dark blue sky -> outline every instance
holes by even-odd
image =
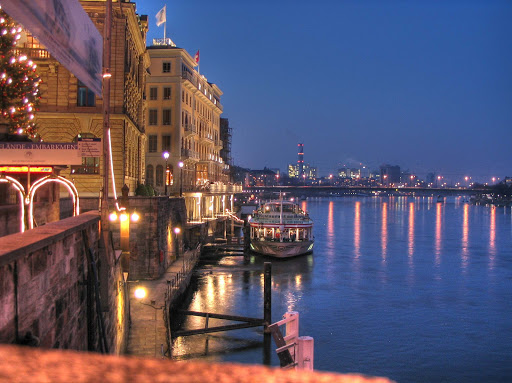
[[[318,168],[321,176],[331,173],[344,164],[355,166],[360,162],[374,169],[384,163],[395,164],[420,175],[432,171],[450,178],[461,178],[467,175],[482,182],[490,182],[491,177],[512,176],[512,1],[473,1],[381,1],[271,0],[255,1],[221,0],[215,1],[145,0],[137,2],[137,12],[149,17],[149,45],[153,37],[163,37],[163,26],[156,27],[155,14],[167,4],[167,36],[193,56],[199,48],[201,56],[200,72],[223,90],[224,115],[233,129],[232,154],[237,165],[253,168],[276,167],[284,171],[288,163],[297,162],[297,142],[304,142],[305,162]]]

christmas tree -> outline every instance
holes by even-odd
[[[36,65],[27,56],[16,49],[16,42],[20,39],[22,28],[18,25],[2,10],[0,5],[0,117],[9,127],[9,133],[14,134],[25,135],[33,139],[36,135],[36,130],[34,122],[34,113],[40,98],[39,91],[39,86],[40,80],[36,72]]]

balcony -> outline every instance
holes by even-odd
[[[193,135],[197,135],[197,128],[194,126],[196,125],[188,124],[187,125],[183,125],[185,136],[186,137]]]
[[[223,107],[219,100],[215,96],[215,94],[212,89],[207,82],[203,82],[199,83],[199,80],[196,75],[185,70],[182,70],[182,74],[181,76],[183,80],[187,80],[197,89],[198,89],[200,93],[206,97],[208,97],[207,94],[210,95],[210,102],[220,109],[221,113],[223,111]],[[199,88],[201,84],[201,89]]]
[[[24,54],[30,59],[49,59],[51,56],[49,52],[45,49],[41,48],[25,48],[19,47],[15,49],[14,54],[17,56],[23,54]]]
[[[182,149],[181,152],[181,156],[183,160],[184,161],[188,161],[195,162],[199,161],[200,157],[199,153],[193,150],[189,149]]]
[[[187,80],[193,84],[196,88],[198,87],[197,83],[197,79],[195,77],[192,73],[186,71],[182,71],[182,79]]]
[[[217,139],[217,140],[214,141],[215,149],[219,150],[223,148],[223,144],[222,140]]]
[[[199,135],[200,141],[204,143],[209,143],[209,144],[213,143],[213,137],[211,135],[204,132],[200,132]]]

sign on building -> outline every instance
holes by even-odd
[[[102,145],[101,138],[78,138],[78,144],[80,152],[82,157],[101,157],[103,154],[103,149]]]
[[[5,11],[39,40],[54,57],[90,89],[97,95],[101,95],[102,89],[102,78],[101,74],[103,41],[101,35],[81,5],[78,0],[2,0],[1,4]]]
[[[35,143],[27,142],[0,142],[0,164],[5,165],[82,165],[82,154],[77,143],[51,143],[39,142]]]

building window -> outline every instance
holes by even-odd
[[[158,113],[157,109],[150,109],[149,112],[149,125],[157,125],[158,121]]]
[[[157,135],[149,135],[148,140],[148,151],[151,152],[157,152],[157,142],[158,140]]]
[[[156,87],[151,87],[150,90],[150,100],[157,100],[158,98],[158,88]]]
[[[100,157],[82,157],[82,165],[71,165],[71,174],[100,174]],[[80,133],[74,138],[73,142],[77,142],[81,138],[97,138],[91,133]]]
[[[166,100],[170,100],[171,98],[171,87],[164,87],[163,92],[163,99]]]
[[[163,166],[161,165],[157,165],[156,168],[156,187],[160,187],[163,186]]]
[[[202,182],[208,180],[208,165],[206,164],[197,164],[196,167],[196,180]]]
[[[88,88],[80,81],[78,81],[77,96],[77,106],[87,107],[91,107],[95,106],[95,96],[93,92]]]
[[[162,121],[162,125],[171,125],[171,109],[163,109]]]
[[[153,167],[152,165],[148,165],[146,169],[146,185],[154,186],[154,180]]]
[[[162,138],[162,152],[166,152],[164,151],[170,152],[171,150],[171,136],[169,135],[163,135]]]
[[[169,62],[163,62],[162,72],[165,73],[170,73],[171,71],[171,63]]]

